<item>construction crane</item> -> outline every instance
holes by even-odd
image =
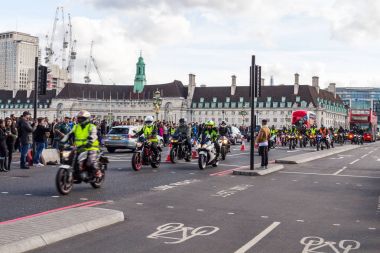
[[[65,69],[66,67],[66,60],[67,62],[66,55],[66,51],[69,45],[69,42],[67,40],[68,33],[68,29],[66,29],[65,19],[64,10],[62,6],[61,9],[62,21],[63,35],[63,39],[62,56],[62,69]]]
[[[91,40],[90,52],[90,56],[86,63],[85,64],[85,75],[84,80],[86,84],[90,83],[91,81],[90,74],[92,65],[94,65],[95,68],[97,72],[99,79],[100,83],[103,84],[104,84],[102,76],[99,69],[96,61],[94,57],[93,56],[93,46],[94,42],[92,41]]]
[[[76,58],[76,45],[77,41],[74,39],[73,41],[72,31],[71,16],[72,15],[68,14],[68,27],[69,45],[70,45],[69,52],[69,56],[68,54],[69,59],[68,66],[67,65],[68,78],[70,82],[72,81],[74,73],[74,65]]]
[[[53,24],[53,28],[49,41],[49,37],[50,36],[46,35],[47,43],[47,45],[45,49],[46,54],[45,61],[46,64],[50,64],[51,62],[51,57],[52,57],[54,53],[53,48],[54,39],[56,30],[56,26],[59,19],[58,17],[59,13],[59,11],[60,7],[57,7]]]

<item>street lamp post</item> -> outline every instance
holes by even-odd
[[[225,118],[225,112],[226,111],[222,110],[222,119],[224,122]]]
[[[153,101],[154,110],[156,115],[156,121],[158,120],[158,116],[160,109],[160,108],[162,104],[162,100],[161,96],[160,91],[156,90],[158,91],[154,92]]]

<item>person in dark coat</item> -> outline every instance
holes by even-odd
[[[7,172],[8,170],[8,165],[7,161],[8,157],[8,152],[6,144],[6,134],[4,120],[2,119],[0,119],[0,171],[3,172]]]
[[[31,115],[28,111],[24,111],[23,115],[19,120],[17,125],[18,125],[19,136],[21,152],[20,159],[20,168],[23,169],[29,169],[29,168],[26,164],[26,159],[29,149],[30,149],[33,142],[33,133],[36,127],[32,127],[31,122],[30,124]]]
[[[6,143],[8,151],[8,170],[12,169],[11,168],[12,159],[13,153],[15,149],[15,144],[17,136],[17,130],[11,118],[6,118],[5,121],[5,131],[7,136],[6,137]]]

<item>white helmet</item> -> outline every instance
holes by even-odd
[[[77,118],[81,117],[89,119],[91,116],[91,115],[88,111],[84,110],[81,110],[79,113],[78,111]]]
[[[148,125],[152,125],[154,120],[152,116],[146,116],[144,120],[144,123]]]

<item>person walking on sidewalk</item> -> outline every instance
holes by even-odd
[[[14,123],[13,123],[11,118],[6,118],[5,121],[5,131],[7,135],[6,139],[6,143],[8,151],[8,170],[12,169],[11,168],[12,159],[14,150],[15,150],[15,144],[17,136],[17,130]]]
[[[258,143],[259,149],[259,153],[261,156],[261,168],[263,168],[267,169],[268,163],[268,141],[270,137],[270,130],[267,125],[267,120],[265,119],[263,119],[261,128],[256,139],[256,143]]]
[[[36,151],[34,155],[33,162],[34,165],[35,163],[37,167],[41,167],[44,166],[40,161],[41,155],[43,151],[46,146],[47,135],[50,131],[51,130],[47,127],[46,122],[44,118],[38,118],[38,124],[34,133],[34,140],[36,147]]]
[[[29,150],[33,141],[33,133],[35,129],[34,125],[33,128],[30,122],[29,122],[31,118],[31,114],[27,111],[25,111],[18,121],[18,127],[20,143],[21,150],[20,163],[20,168],[23,169],[29,169],[29,168],[26,164],[26,158]]]

